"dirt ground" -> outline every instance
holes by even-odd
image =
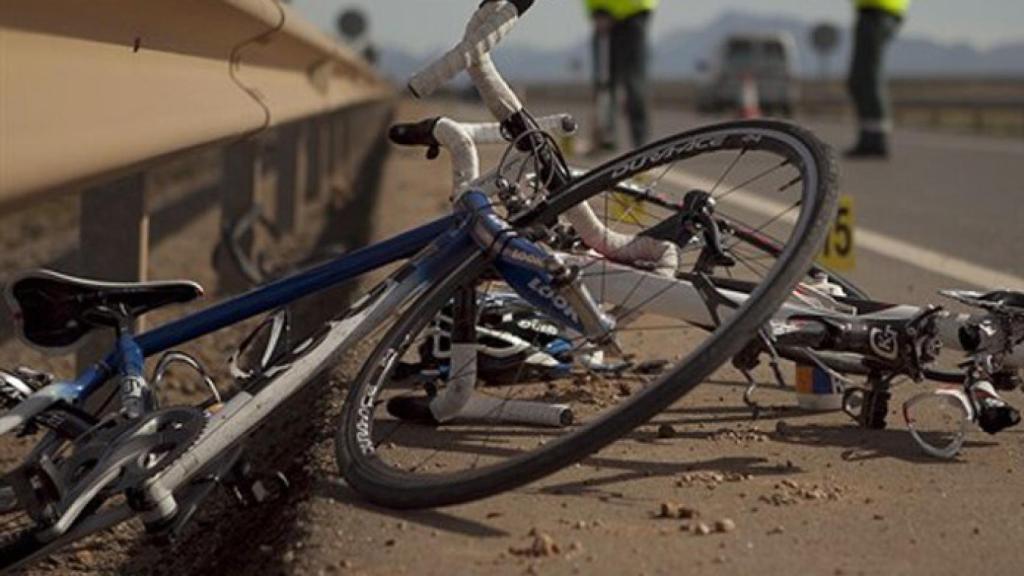
[[[333,379],[327,405],[313,412],[319,428],[297,438],[311,446],[290,446],[300,481],[287,501],[264,510],[239,511],[222,504],[203,516],[186,541],[170,549],[131,545],[135,533],[123,531],[35,569],[32,573],[65,574],[165,573],[272,574],[632,574],[1011,574],[1019,572],[1024,508],[1024,434],[1014,430],[993,438],[974,431],[961,457],[942,463],[921,455],[894,410],[914,387],[898,388],[888,431],[856,429],[844,415],[800,412],[791,393],[766,387],[759,400],[778,409],[755,421],[743,406],[741,378],[732,369],[724,369],[653,422],[575,466],[529,486],[475,503],[432,511],[394,512],[367,504],[339,479],[334,461],[331,423],[338,410],[344,379],[357,359],[351,359]],[[373,217],[373,237],[380,239],[447,210],[447,160],[427,162],[420,151],[394,150],[391,155]],[[406,105],[399,111],[402,119],[420,119],[428,111]],[[669,424],[674,434],[658,434],[658,426]],[[179,275],[193,276],[184,262]],[[2,360],[12,358],[5,344]],[[291,418],[303,416],[292,407]]]
[[[653,422],[583,462],[536,484],[476,503],[427,512],[399,513],[365,504],[337,478],[330,440],[314,447],[318,486],[298,508],[308,530],[284,552],[290,572],[298,574],[693,574],[1002,574],[1018,572],[1024,509],[1024,434],[1012,430],[992,439],[976,430],[960,458],[944,463],[922,456],[895,411],[904,398],[917,391],[911,384],[897,389],[888,431],[861,431],[845,415],[801,412],[792,393],[766,387],[760,400],[780,409],[755,421],[743,406],[741,377],[732,369],[724,369]],[[418,152],[398,151],[393,157],[375,223],[381,235],[408,226],[424,216],[420,208],[443,210],[447,189],[422,186],[447,172],[446,162],[426,162]],[[662,506],[696,510],[698,520],[660,518]],[[659,438],[657,428],[669,423],[676,432],[673,438]],[[543,543],[538,554],[531,551],[540,534]],[[701,522],[714,531],[702,536]],[[405,118],[416,119],[415,111],[405,110]]]

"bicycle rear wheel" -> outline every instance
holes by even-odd
[[[518,333],[521,356],[494,386],[478,380],[477,390],[500,408],[515,401],[557,402],[572,406],[573,424],[540,428],[483,419],[438,423],[394,409],[410,398],[432,398],[459,372],[436,343],[455,296],[469,292],[481,303],[494,293],[507,295],[508,288],[488,274],[483,255],[468,262],[414,303],[383,338],[351,387],[335,438],[339,469],[352,487],[374,502],[396,508],[434,507],[469,501],[523,485],[586,457],[637,427],[686,394],[744,346],[804,276],[823,239],[835,205],[836,169],[829,150],[809,133],[786,122],[752,121],[721,124],[675,135],[594,169],[548,200],[545,212],[529,224],[561,229],[558,253],[577,266],[592,295],[618,323],[615,338],[627,354],[604,360],[590,344],[549,326]],[[699,196],[717,217],[748,223],[748,230],[778,238],[778,251],[766,266],[744,267],[718,249],[706,229],[680,220],[678,207]],[[594,239],[565,223],[583,207],[603,226],[602,238]],[[550,343],[558,340],[566,370],[542,372],[526,368],[538,353],[559,356]],[[668,199],[665,208],[625,202],[616,188],[626,184],[643,189],[648,196]],[[478,326],[478,356],[495,345]],[[591,246],[615,237],[633,239],[624,246]],[[524,318],[511,313],[501,318],[513,327]],[[632,247],[647,244],[647,258],[638,258]]]

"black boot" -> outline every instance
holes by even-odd
[[[1021,416],[1020,412],[1007,404],[999,406],[984,406],[979,410],[978,421],[980,427],[989,434],[995,434],[1005,429],[1019,424],[1021,420]]]
[[[981,382],[972,388],[972,393],[976,402],[978,422],[979,426],[987,433],[994,434],[1006,428],[1014,426],[1021,422],[1021,415],[1019,411],[1004,401],[998,394],[993,385],[988,382]]]
[[[881,131],[872,131],[862,130],[857,143],[853,148],[849,149],[845,152],[845,157],[849,159],[887,159],[889,155],[888,137],[886,133]]]
[[[1011,391],[1020,388],[1022,383],[1022,379],[1016,370],[1007,370],[993,374],[991,379],[995,389],[999,391]]]

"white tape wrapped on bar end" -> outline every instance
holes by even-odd
[[[442,423],[447,422],[460,415],[474,394],[477,377],[477,348],[475,344],[453,343],[450,360],[450,373],[446,388],[430,403],[430,410],[436,420]]]
[[[466,421],[548,427],[565,427],[573,424],[574,416],[570,406],[563,404],[552,404],[541,402],[500,398],[480,393],[474,393],[455,418],[459,421]]]
[[[442,58],[417,74],[410,80],[408,87],[411,93],[418,98],[427,97],[463,70],[468,68],[491,50],[514,27],[519,15],[519,10],[513,3],[503,0],[495,2],[489,2],[476,11],[467,26],[465,35],[462,41]]]
[[[508,142],[502,130],[500,123],[461,123],[461,125],[471,137],[476,144],[507,144]],[[539,128],[556,136],[571,136],[577,131],[578,126],[574,118],[568,114],[558,114],[535,119]]]
[[[453,189],[456,195],[464,188],[479,177],[479,157],[471,133],[461,124],[446,118],[441,118],[434,127],[434,137],[448,150],[452,157]]]

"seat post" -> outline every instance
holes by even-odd
[[[121,409],[121,413],[128,419],[138,419],[155,408],[153,394],[144,375],[144,365],[145,359],[135,339],[134,326],[136,320],[122,305],[114,317],[116,321],[113,326],[117,340],[116,349],[119,362],[119,370],[117,375]]]
[[[88,311],[83,319],[94,325],[108,328],[114,331],[118,369],[116,385],[118,386],[122,414],[129,419],[138,419],[154,408],[152,394],[144,375],[144,356],[134,337],[136,319],[124,304],[115,306],[101,306]]]
[[[124,335],[133,335],[136,323],[136,319],[127,309],[124,305],[118,305],[114,307],[106,306],[99,306],[84,313],[84,320],[93,325],[101,327],[105,327],[113,329],[115,333],[115,337],[119,339]]]

